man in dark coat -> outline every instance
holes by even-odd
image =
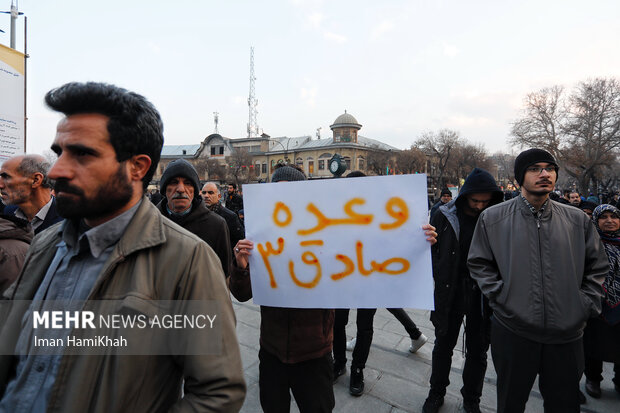
[[[199,177],[195,169],[189,162],[179,158],[168,165],[161,178],[160,192],[164,197],[158,206],[162,214],[187,230],[193,233],[205,241],[219,257],[225,275],[228,276],[232,252],[230,246],[229,232],[226,222],[223,218],[207,209],[200,195]]]
[[[433,205],[430,211],[430,218],[431,220],[439,208],[441,206],[446,204],[452,200],[452,195],[451,191],[447,188],[443,188],[441,192],[440,199],[438,202]]]
[[[237,187],[235,183],[228,183],[228,191],[225,204],[226,208],[236,213],[243,208],[243,201],[240,195],[236,193]]]
[[[442,404],[449,381],[452,354],[458,338],[463,318],[468,318],[465,326],[466,338],[466,359],[463,374],[463,386],[461,390],[464,400],[463,406],[466,412],[480,412],[479,404],[487,363],[487,352],[489,344],[482,312],[482,300],[480,291],[470,276],[466,265],[469,248],[479,214],[488,207],[502,201],[504,195],[493,178],[487,171],[476,168],[468,176],[456,199],[440,207],[430,223],[436,228],[438,242],[432,246],[433,274],[435,281],[435,309],[430,316],[435,328],[436,339],[432,355],[432,372],[430,380],[431,388],[423,407],[423,413],[437,412]]]
[[[216,184],[212,182],[208,182],[202,187],[201,195],[208,209],[224,218],[227,224],[229,230],[231,250],[232,250],[239,240],[245,238],[245,232],[244,227],[236,213],[223,206],[220,204],[221,194]]]

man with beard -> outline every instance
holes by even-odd
[[[229,276],[229,269],[232,253],[228,228],[224,219],[206,207],[200,194],[200,190],[198,173],[190,163],[182,159],[178,159],[169,163],[160,180],[160,192],[164,197],[158,206],[163,215],[202,239],[212,248],[219,258],[225,275]]]
[[[578,209],[548,200],[556,182],[559,168],[552,155],[542,149],[529,149],[518,155],[515,161],[514,175],[521,188],[520,196],[484,211],[479,217],[469,252],[468,263],[471,275],[487,298],[493,311],[491,334],[492,357],[497,374],[497,409],[498,413],[523,412],[537,374],[546,412],[579,412],[579,382],[584,366],[582,336],[587,320],[601,312],[602,284],[609,269],[604,248],[593,224],[589,217]]]
[[[216,184],[212,182],[208,182],[202,187],[201,195],[208,209],[216,213],[225,219],[229,231],[231,250],[237,243],[237,242],[245,237],[244,227],[239,218],[234,212],[225,207],[220,204],[221,194]]]
[[[578,208],[579,208],[582,201],[580,194],[576,191],[572,191],[569,195],[569,204],[570,204]]]
[[[59,156],[48,175],[55,180],[58,210],[65,220],[40,234],[34,241],[10,297],[14,305],[3,320],[0,342],[0,412],[37,412],[90,413],[175,411],[179,412],[238,411],[243,401],[245,390],[232,306],[218,258],[202,240],[162,216],[143,194],[157,167],[163,142],[163,125],[157,109],[142,96],[111,85],[90,82],[68,84],[47,93],[45,100],[49,107],[63,114],[51,149]],[[130,356],[119,355],[120,350],[108,347],[94,354],[69,346],[68,335],[83,336],[88,329],[65,327],[59,331],[68,337],[52,354],[41,354],[32,342],[33,330],[22,326],[22,320],[32,318],[32,309],[20,310],[20,300],[33,300],[34,308],[46,313],[51,308],[67,308],[78,301],[87,309],[126,312],[147,315],[159,308],[163,300],[183,303],[211,301],[218,304],[216,323],[221,350],[218,354],[161,352]],[[159,333],[131,329],[143,351],[150,351]],[[215,339],[206,331],[193,330],[192,337],[202,346]],[[39,328],[36,334],[53,335],[54,329]],[[174,331],[181,342],[187,333]],[[113,334],[112,329],[105,329],[96,330]]]
[[[236,213],[241,209],[243,209],[243,200],[241,196],[237,192],[237,185],[234,183],[229,183],[227,190],[227,195],[225,203],[227,208],[232,211]]]
[[[470,276],[467,267],[467,256],[476,223],[481,212],[490,206],[500,203],[503,199],[503,193],[492,176],[483,169],[475,168],[469,175],[455,200],[439,207],[431,220],[431,224],[438,230],[438,242],[431,247],[433,262],[435,308],[431,315],[436,337],[432,355],[431,389],[423,407],[423,413],[436,413],[443,404],[450,373],[453,350],[457,342],[462,322],[466,319],[465,325],[466,349],[461,393],[464,399],[463,406],[466,413],[480,413],[479,405],[487,364],[488,330],[483,319],[480,290]]]
[[[0,194],[6,203],[17,208],[10,210],[16,217],[29,221],[36,234],[58,222],[63,218],[57,214],[56,201],[51,194],[52,183],[48,177],[49,163],[45,158],[39,155],[19,155],[6,160],[0,168]]]

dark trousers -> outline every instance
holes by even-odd
[[[478,300],[465,300],[465,295],[462,290],[457,292],[454,302],[450,310],[448,321],[448,327],[445,333],[436,337],[432,355],[432,371],[430,380],[431,386],[431,394],[437,397],[443,397],[450,382],[449,379],[453,350],[457,342],[464,316],[466,317],[465,330],[465,343],[466,349],[463,373],[463,385],[461,392],[466,403],[479,403],[482,391],[487,364],[487,353],[489,344],[484,326],[478,294]]]
[[[491,333],[491,346],[492,356],[497,375],[497,413],[504,413],[523,412],[535,379],[539,375],[539,388],[544,400],[544,413],[576,413],[580,412],[579,395],[579,381],[583,372],[584,360],[583,345],[581,339],[566,344],[545,344],[532,341],[514,334],[493,319]]]
[[[417,340],[421,336],[421,332],[413,321],[405,311],[404,309],[400,308],[388,308],[387,310],[401,323],[409,335],[411,339]]]
[[[603,379],[602,375],[603,367],[603,361],[601,360],[591,358],[586,356],[585,359],[585,368],[584,372],[587,379],[596,382],[600,383]],[[613,381],[615,384],[620,386],[620,363],[614,363],[614,376]]]
[[[278,358],[260,348],[259,355],[259,386],[261,407],[265,413],[288,413],[290,409],[290,392],[292,392],[301,413],[315,413],[332,412],[335,404],[333,389],[333,371],[331,354],[315,359],[289,364],[281,362]]]
[[[359,368],[361,369],[365,368],[373,338],[373,322],[376,309],[358,309],[356,322],[357,332],[357,342],[352,357],[351,369]],[[346,365],[346,333],[345,329],[348,322],[349,313],[349,309],[335,309],[334,333],[333,348],[335,364],[338,366],[342,366]]]

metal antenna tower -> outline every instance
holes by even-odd
[[[249,109],[249,121],[247,126],[248,138],[256,137],[259,135],[258,131],[259,131],[257,119],[257,109],[258,101],[255,96],[255,81],[256,79],[254,71],[254,49],[255,48],[251,47],[250,60],[250,83],[248,103]]]
[[[214,133],[217,134],[219,133],[218,130],[219,117],[219,113],[217,112],[213,112],[214,117],[215,129]]]

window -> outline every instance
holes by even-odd
[[[215,155],[216,153],[216,147],[212,146],[211,145],[210,151],[211,149],[211,155]]]
[[[260,176],[261,170],[261,165],[258,161],[254,166],[254,170],[255,174],[257,177]]]
[[[219,155],[223,155],[224,153],[224,146],[220,146],[219,149]]]
[[[312,160],[308,160],[308,172],[309,174],[313,174],[314,172],[314,161]]]
[[[344,157],[344,159],[346,163],[347,168],[345,169],[350,170],[351,168],[351,158],[349,157]]]
[[[364,166],[365,161],[364,158],[360,156],[357,160],[358,166],[358,170],[362,171],[363,169],[364,171],[365,165]]]
[[[318,162],[318,169],[320,170],[324,170],[325,168],[325,160],[319,159]]]
[[[261,172],[264,174],[268,173],[267,172],[267,164],[265,163],[262,164],[262,168]]]
[[[303,159],[301,158],[296,158],[296,162],[295,164],[299,167],[303,169]]]

